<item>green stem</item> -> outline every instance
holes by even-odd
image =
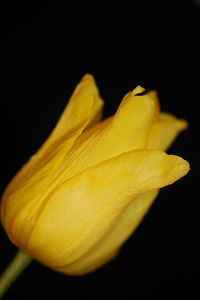
[[[32,259],[27,255],[24,253],[20,251],[18,251],[16,255],[3,273],[0,277],[0,299],[2,298],[5,293],[12,284],[27,266],[31,263]]]

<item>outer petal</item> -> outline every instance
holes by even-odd
[[[5,213],[9,208],[10,213],[6,223],[9,223],[20,208],[24,207],[24,209],[30,208],[30,219],[34,216],[35,212],[38,208],[46,195],[50,192],[49,185],[54,179],[57,174],[57,169],[62,163],[64,158],[74,143],[78,136],[82,133],[85,128],[93,123],[98,121],[102,108],[103,102],[99,95],[94,79],[91,75],[85,75],[76,88],[53,132],[44,144],[38,151],[22,168],[8,185],[4,193],[1,204],[1,219],[4,219]]]
[[[130,202],[118,216],[115,221],[112,225],[107,233],[95,246],[82,257],[73,263],[57,269],[57,271],[64,272],[74,275],[81,275],[92,271],[106,263],[117,256],[119,252],[121,246],[130,236],[138,226],[147,212],[151,206],[159,191],[158,189],[143,193],[138,196],[134,197]]]
[[[61,138],[65,140],[68,136],[78,128],[85,122],[85,127],[94,124],[100,120],[101,118],[102,109],[103,105],[103,101],[100,96],[94,79],[92,75],[86,74],[82,79],[75,89],[60,118],[55,128],[45,143],[40,151],[44,152],[50,146],[52,150],[52,146],[56,141],[60,143],[61,142]]]
[[[13,223],[13,230],[15,230],[15,243],[20,246],[26,245],[25,251],[38,260],[47,265],[58,270],[68,273],[67,265],[71,264],[69,273],[75,273],[77,269],[73,272],[72,264],[89,252],[98,243],[109,234],[119,217],[130,203],[137,195],[153,189],[159,188],[172,183],[187,173],[189,167],[187,162],[176,156],[168,155],[160,151],[148,150],[139,150],[126,153],[117,157],[108,160],[98,165],[88,169],[67,181],[59,187],[55,189],[52,193],[45,201],[41,210],[29,239],[24,244],[21,240],[21,232],[24,222],[24,215],[19,215]],[[115,252],[117,245],[115,241],[109,245],[110,250],[102,253],[101,258]],[[137,215],[138,222],[143,215],[145,210],[141,208],[141,215]],[[129,231],[129,225],[123,225],[128,228],[128,234],[132,231],[133,227]],[[80,272],[82,267],[80,266],[77,271]],[[124,238],[123,236],[120,240],[120,244]],[[84,263],[83,268],[87,267]],[[124,236],[127,237],[127,231]]]
[[[127,94],[122,101],[115,115],[106,122],[98,126],[94,132],[88,136],[87,130],[80,138],[81,142],[78,139],[74,146],[68,154],[60,172],[59,180],[62,182],[68,178],[77,174],[83,170],[110,158],[132,150],[140,149],[144,149],[146,146],[148,135],[154,115],[155,105],[153,100],[147,95],[138,95],[136,94],[144,90],[140,87],[137,87],[134,91]]]
[[[187,124],[186,120],[178,119],[172,115],[167,113],[161,113],[157,122],[152,125],[149,135],[147,147],[149,149],[154,149],[167,150],[172,143],[180,132],[181,131],[187,128]]]

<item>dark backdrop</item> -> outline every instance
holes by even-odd
[[[101,290],[106,297],[108,290],[123,292],[123,297],[132,299],[158,295],[161,300],[164,295],[188,295],[192,297],[198,295],[199,273],[199,208],[198,175],[199,104],[200,98],[199,94],[200,54],[198,47],[200,24],[200,6],[194,1],[163,1],[159,4],[152,1],[148,4],[142,0],[139,5],[132,1],[129,5],[120,1],[120,5],[109,7],[97,2],[88,8],[84,5],[65,6],[57,4],[41,6],[8,5],[1,8],[1,32],[1,86],[0,93],[1,105],[1,193],[11,178],[20,167],[38,148],[54,127],[76,84],[85,73],[92,73],[95,77],[101,94],[105,101],[104,117],[113,114],[125,93],[134,88],[139,84],[148,89],[156,89],[159,93],[162,109],[170,112],[189,121],[189,129],[181,134],[168,152],[182,156],[191,163],[191,170],[188,175],[173,185],[163,189],[144,221],[124,246],[118,258],[92,274],[76,278],[64,276],[50,270],[35,261],[17,281],[6,295],[4,299],[40,299],[44,298],[65,299],[92,294],[95,299]],[[0,228],[0,272],[4,269],[15,253],[16,249],[9,241],[2,228]]]

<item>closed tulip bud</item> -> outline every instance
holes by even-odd
[[[100,121],[103,103],[92,75],[85,75],[73,93],[53,132],[34,156],[25,164],[8,185],[3,195],[1,205],[1,220],[5,230],[10,239],[18,248],[43,264],[57,271],[72,275],[80,275],[93,271],[115,257],[123,243],[127,240],[137,227],[151,206],[158,193],[159,189],[175,182],[187,173],[189,169],[189,163],[177,156],[164,153],[182,129],[187,127],[186,121],[177,118],[170,114],[160,112],[158,97],[155,91],[146,92],[139,86],[125,96],[115,114],[107,119]]]

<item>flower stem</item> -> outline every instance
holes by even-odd
[[[0,299],[2,298],[5,293],[12,284],[27,266],[31,263],[32,259],[26,254],[20,251],[18,251],[16,255],[3,273],[0,277]]]

